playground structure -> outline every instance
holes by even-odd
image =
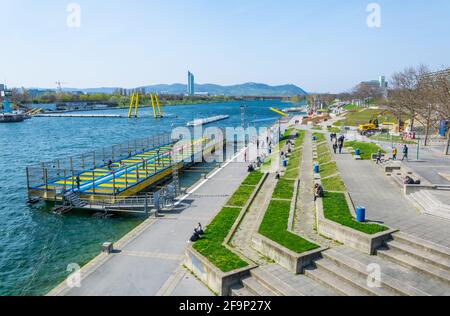
[[[139,107],[140,100],[140,96],[139,92],[135,92],[137,93],[133,93],[130,99],[130,105],[128,114],[128,118],[132,118],[133,116],[138,119]],[[150,93],[151,106],[152,106],[154,118],[156,119],[159,118],[163,118],[163,114],[159,100],[159,98],[157,94],[153,95],[154,94]]]
[[[70,195],[76,200],[84,200],[83,205],[89,204],[114,204],[136,195],[163,180],[173,175],[174,170],[181,170],[197,161],[202,160],[204,156],[223,148],[225,140],[210,140],[206,138],[194,140],[172,140],[169,134],[132,141],[73,157],[43,163],[26,168],[29,200],[41,199],[51,202],[60,202]]]

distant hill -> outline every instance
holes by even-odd
[[[260,83],[245,83],[242,84],[227,86],[212,84],[196,84],[196,92],[201,93],[207,93],[211,95],[240,96],[283,96],[306,95],[308,93],[298,86],[290,84],[286,85],[272,86]],[[163,84],[140,87],[138,88],[144,88],[147,92],[151,92],[163,94],[185,94],[187,91],[187,85],[177,83],[179,84]],[[86,89],[68,88],[63,89],[64,92],[80,92],[93,94],[94,93],[98,93],[113,94],[119,87],[102,87],[100,88],[90,88]],[[44,90],[56,91],[56,89],[46,89]]]
[[[196,84],[196,92],[201,93],[207,93],[211,95],[241,96],[283,96],[304,95],[308,93],[301,88],[294,85],[289,85],[271,86],[266,84],[256,83],[247,83],[243,84],[226,86],[211,84]],[[174,94],[184,94],[187,90],[187,85],[181,84],[175,84],[171,85],[163,85],[145,86],[146,91],[151,92]]]

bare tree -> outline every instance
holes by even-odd
[[[434,74],[432,77],[433,89],[434,90],[433,97],[437,114],[440,120],[446,121],[450,121],[450,69],[447,69]],[[450,131],[448,131],[447,140],[444,152],[445,155],[449,155],[450,147]]]
[[[389,94],[390,101],[388,105],[397,113],[409,117],[411,121],[411,130],[414,130],[416,120],[419,112],[426,106],[428,106],[429,102],[427,102],[427,94],[428,88],[423,83],[423,78],[430,73],[428,67],[424,65],[421,65],[415,68],[411,67],[407,68],[393,75],[392,82],[393,89]]]

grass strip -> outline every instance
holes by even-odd
[[[345,226],[370,235],[376,234],[388,230],[388,228],[384,226],[376,224],[370,224],[360,223],[356,221],[353,217],[351,213],[344,193],[334,193],[326,192],[323,200],[324,214],[327,219]]]
[[[236,208],[223,208],[208,227],[202,239],[193,244],[193,248],[208,259],[213,264],[223,272],[225,273],[248,266],[248,264],[237,255],[224,246],[223,243],[230,230],[234,224],[242,209]]]
[[[356,149],[360,149],[361,154],[361,158],[364,160],[371,160],[373,154],[377,154],[380,149],[384,154],[385,152],[382,148],[375,144],[371,143],[354,141],[350,141],[345,143],[345,147],[351,147],[356,150]]]
[[[302,253],[320,248],[318,246],[304,239],[299,236],[289,232],[287,229],[287,224],[289,219],[290,207],[290,201],[272,201],[267,210],[261,226],[260,225],[259,233],[264,236],[288,249],[297,253]]]

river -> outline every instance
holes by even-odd
[[[196,119],[219,115],[229,115],[230,119],[212,124],[207,126],[235,127],[241,124],[240,102],[172,106],[163,108],[167,118],[156,120],[147,117],[138,119],[100,118],[34,118],[23,123],[11,124],[0,124],[0,214],[0,295],[44,295],[68,276],[67,265],[74,263],[82,266],[99,254],[101,245],[104,241],[116,241],[142,222],[142,218],[122,216],[106,219],[93,218],[90,214],[73,214],[66,216],[59,216],[51,213],[47,207],[41,204],[31,207],[27,206],[26,179],[25,169],[27,165],[83,153],[98,148],[109,146],[132,139],[145,137],[171,131],[173,127],[186,126],[186,122]],[[270,107],[284,108],[292,105],[278,101],[246,101],[246,123],[256,121],[256,127],[272,125],[279,117],[270,111]],[[185,186],[196,181],[191,174],[180,179]],[[128,110],[109,110],[100,113],[126,113]],[[151,108],[141,110],[142,115],[150,115]]]

